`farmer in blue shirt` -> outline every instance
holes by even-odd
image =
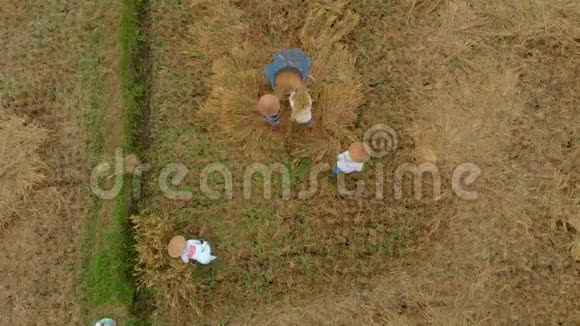
[[[311,65],[311,59],[300,49],[295,48],[277,52],[273,58],[273,62],[265,67],[265,73],[269,81],[272,88],[275,89],[275,81],[277,73],[284,71],[293,71],[299,74],[303,81],[305,82],[308,78]]]
[[[264,70],[270,84],[279,98],[286,100],[288,98],[292,109],[291,119],[304,127],[311,128],[313,124],[312,115],[312,99],[304,83],[308,80],[312,60],[300,49],[295,48],[277,52],[274,56],[272,63],[267,65]]]

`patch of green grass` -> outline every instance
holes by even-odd
[[[300,184],[308,181],[310,172],[312,167],[312,160],[309,158],[302,158],[295,163],[296,164],[291,165],[291,170],[292,184]]]
[[[129,278],[130,265],[133,260],[128,242],[127,225],[128,206],[130,201],[130,181],[128,177],[124,179],[124,187],[120,194],[115,200],[112,213],[113,219],[107,229],[99,230],[93,227],[91,231],[95,234],[88,245],[92,245],[93,254],[88,264],[87,279],[87,299],[89,307],[98,311],[100,306],[127,306],[131,304],[133,296],[133,285]]]
[[[113,200],[111,212],[101,210],[104,206],[101,200],[96,200],[88,221],[87,234],[84,245],[86,274],[85,281],[86,302],[85,313],[85,321],[91,322],[104,316],[116,317],[125,325],[140,325],[145,323],[129,316],[135,291],[135,286],[131,276],[135,256],[131,248],[128,220],[130,213],[132,186],[131,178],[125,176],[120,194]],[[119,63],[119,77],[122,89],[123,134],[122,145],[126,152],[136,148],[139,122],[143,111],[138,100],[144,95],[144,87],[138,82],[137,59],[140,36],[138,16],[143,9],[144,1],[123,0],[121,5],[120,22],[120,35],[121,55]],[[93,140],[89,146],[91,166],[103,158],[103,146],[105,138],[103,123],[105,111],[104,104],[104,71],[108,67],[102,67],[101,63],[108,50],[105,46],[105,38],[110,36],[104,33],[106,26],[99,26],[89,35],[93,43],[81,66],[84,75],[89,76],[87,83],[92,90],[88,99],[89,107],[85,115],[86,127]],[[108,0],[100,0],[98,7],[102,10],[101,17],[106,14]],[[102,221],[110,218],[104,214],[111,214],[110,221]]]
[[[90,136],[91,141],[88,145],[89,168],[96,166],[103,157],[104,131],[104,86],[105,70],[101,63],[105,54],[105,42],[104,26],[96,24],[88,35],[89,41],[89,46],[79,65],[79,69],[82,81],[88,91],[87,105],[82,114],[85,129]],[[110,258],[95,250],[95,241],[101,237],[98,224],[100,218],[99,214],[103,206],[101,201],[96,198],[87,217],[86,232],[82,245],[84,254],[83,265],[85,276],[84,283],[84,292],[85,304],[83,311],[85,323],[90,323],[101,317],[96,310],[97,305],[108,304],[105,292],[109,290],[100,284],[111,284],[110,273],[106,273],[109,269]],[[104,13],[106,0],[101,0],[98,5],[100,18]]]
[[[98,162],[102,153],[104,141],[104,137],[102,128],[104,119],[103,100],[103,73],[98,71],[98,55],[95,53],[91,53],[83,60],[81,68],[83,72],[83,75],[88,76],[89,80],[88,81],[89,89],[91,89],[88,100],[88,108],[84,115],[85,127],[90,135],[92,135],[92,140],[89,144],[88,148],[89,158],[89,165],[92,167],[99,163]]]
[[[124,132],[124,145],[128,146],[127,150],[135,150],[140,134],[139,129],[144,112],[140,100],[144,95],[145,87],[139,77],[139,67],[140,63],[138,56],[142,54],[141,49],[145,40],[141,31],[139,20],[143,10],[146,10],[147,2],[143,0],[123,0],[120,20],[120,35],[121,55],[119,65],[120,78],[122,85],[123,94]]]
[[[216,144],[199,128],[171,124],[158,129],[157,141],[155,143],[155,148],[150,154],[155,163],[161,166],[176,162],[184,164],[189,168],[201,170],[204,166],[191,166],[186,164],[194,161],[201,160],[208,162],[220,162],[224,160],[226,152],[222,145]]]
[[[9,100],[22,97],[28,89],[32,88],[31,82],[10,78],[5,81],[3,86],[0,90],[0,98]]]
[[[307,279],[310,279],[316,276],[318,271],[316,267],[314,266],[313,259],[314,258],[309,255],[304,255],[300,256],[300,266],[302,275]]]

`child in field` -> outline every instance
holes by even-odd
[[[95,324],[95,326],[117,326],[117,325],[116,321],[110,318],[106,318],[102,319]]]
[[[313,126],[312,113],[312,100],[305,86],[300,86],[297,90],[291,93],[289,100],[292,110],[292,120],[305,127],[310,128]]]
[[[176,258],[181,258],[184,263],[188,263],[190,260],[194,260],[200,263],[205,265],[210,263],[218,257],[211,255],[211,248],[208,242],[192,239],[194,240],[187,240],[182,236],[176,236],[172,238],[168,246],[168,252],[171,257]]]
[[[332,171],[333,175],[337,175],[340,173],[344,173],[346,174],[354,172],[358,172],[362,171],[365,162],[367,162],[370,158],[370,152],[369,148],[362,143],[357,142],[350,145],[348,150],[342,153],[337,156],[337,162],[335,166]]]
[[[265,73],[271,85],[279,98],[285,99],[288,97],[292,111],[291,119],[302,125],[308,127],[312,127],[312,100],[305,85],[305,83],[308,78],[311,65],[311,60],[301,49],[291,49],[278,52],[274,55],[273,62],[265,67]]]
[[[266,94],[261,97],[258,102],[257,108],[264,117],[265,121],[271,125],[273,132],[278,131],[281,126],[281,109],[279,101],[277,97],[270,94]]]

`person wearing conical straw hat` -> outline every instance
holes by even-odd
[[[364,144],[360,142],[355,142],[349,146],[348,150],[342,153],[337,156],[337,162],[335,166],[332,171],[333,175],[338,175],[339,173],[343,173],[348,174],[354,172],[358,172],[362,171],[365,162],[367,162],[370,158],[370,149]]]
[[[104,318],[95,323],[95,326],[117,326],[117,322],[114,320],[110,318]]]
[[[277,77],[283,77],[286,73],[289,80],[293,80],[295,78],[290,78],[298,74],[303,83],[308,79],[310,68],[312,63],[311,59],[300,49],[294,48],[276,52],[272,60],[272,63],[267,65],[264,70],[270,84],[274,90],[276,87],[276,81]],[[299,85],[289,85],[297,87]]]
[[[266,66],[265,73],[269,81],[271,86],[279,97],[283,99],[288,99],[292,110],[291,119],[295,121],[300,125],[310,128],[312,127],[312,99],[305,84],[309,77],[309,73],[312,61],[301,49],[289,49],[277,52],[274,56],[272,63]]]
[[[288,100],[290,95],[301,86],[305,86],[305,82],[298,71],[291,69],[293,70],[285,70],[278,73],[275,78],[273,89],[277,97],[282,100]]]
[[[211,248],[209,243],[205,241],[192,239],[193,240],[187,240],[182,236],[174,236],[168,244],[168,252],[171,257],[176,258],[181,258],[184,263],[189,263],[190,260],[194,260],[201,264],[205,265],[210,263],[217,258],[211,254]]]
[[[273,133],[281,129],[281,108],[280,103],[278,99],[275,95],[269,94],[264,94],[259,100],[257,106],[258,111],[263,115],[266,122],[271,125]]]

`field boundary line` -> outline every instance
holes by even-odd
[[[101,59],[98,68],[109,72],[103,74],[100,105],[93,109],[100,112],[102,119],[93,123],[89,130],[92,137],[102,143],[92,148],[93,165],[111,159],[117,149],[122,149],[125,154],[137,152],[140,121],[143,115],[143,111],[140,100],[143,96],[144,89],[139,80],[139,50],[143,43],[139,18],[145,7],[145,2],[141,0],[125,0],[115,3],[110,0],[100,0],[98,4],[102,26],[96,28],[101,38],[94,46],[96,51],[100,51]],[[135,257],[132,246],[129,218],[133,204],[131,194],[133,190],[130,177],[125,175],[120,193],[113,200],[102,200],[95,197],[93,208],[89,214],[86,234],[83,245],[85,256],[85,277],[84,281],[85,295],[84,319],[89,324],[105,316],[115,318],[124,325],[144,325],[132,313],[136,288],[133,272]]]

